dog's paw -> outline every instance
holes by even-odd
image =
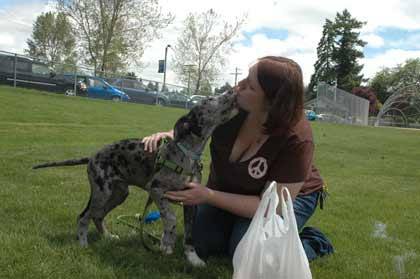
[[[173,254],[173,248],[171,246],[167,245],[165,245],[161,244],[160,246],[160,250],[161,250],[163,254],[168,255]]]
[[[197,267],[205,267],[206,265],[206,263],[198,257],[198,256],[195,251],[187,251],[189,252],[185,252],[186,257],[188,261],[192,266]]]
[[[79,241],[80,247],[85,248],[89,247],[88,246],[88,244],[87,240],[81,239],[79,239]]]
[[[76,238],[79,242],[80,247],[84,248],[88,247],[88,244],[87,237],[83,236],[83,234],[79,234],[81,235],[77,235]]]
[[[104,235],[106,239],[113,240],[120,240],[120,237],[119,236],[115,234],[108,233]]]

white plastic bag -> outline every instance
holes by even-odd
[[[247,231],[239,243],[235,251],[233,259],[233,264],[234,270],[233,279],[272,279],[276,278],[287,279],[308,279],[312,278],[308,260],[299,237],[296,221],[293,208],[293,203],[287,188],[283,188],[280,195],[281,201],[283,218],[276,214],[276,209],[279,202],[279,198],[277,194],[277,183],[273,181],[264,193],[256,213],[253,218]],[[284,200],[284,191],[287,196],[287,201]]]

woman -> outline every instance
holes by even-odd
[[[313,164],[314,145],[310,123],[304,118],[303,102],[304,88],[301,69],[294,61],[283,57],[265,56],[250,67],[248,77],[240,82],[235,89],[238,104],[241,110],[239,114],[228,122],[220,126],[214,131],[210,145],[211,159],[210,173],[206,188],[197,183],[187,183],[188,190],[176,192],[167,192],[165,196],[172,200],[182,202],[187,205],[198,205],[197,217],[193,230],[194,243],[200,257],[204,258],[214,254],[227,254],[232,257],[238,243],[245,233],[258,206],[263,190],[268,183],[274,180],[280,185],[288,188],[294,201],[294,208],[299,231],[314,212],[323,188],[323,182],[318,171]],[[145,149],[151,151],[156,150],[157,142],[163,137],[173,137],[173,131],[158,133],[144,139]],[[313,251],[303,243],[309,259],[314,258]]]

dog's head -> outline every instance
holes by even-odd
[[[194,106],[188,114],[180,118],[176,123],[174,129],[174,139],[179,141],[188,137],[193,138],[199,141],[204,141],[208,139],[213,131],[217,126],[226,122],[235,116],[238,112],[236,100],[236,94],[231,90],[218,96],[205,98],[199,105]]]

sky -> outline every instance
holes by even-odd
[[[172,13],[175,17],[174,23],[161,31],[161,38],[150,42],[144,54],[142,62],[145,66],[141,69],[133,69],[137,75],[147,79],[162,81],[164,75],[157,73],[159,59],[163,59],[166,45],[175,45],[182,21],[190,13],[199,13],[211,8],[223,16],[225,20],[232,22],[235,18],[247,14],[247,20],[234,41],[234,52],[229,55],[227,62],[215,85],[219,86],[227,82],[233,85],[235,68],[239,68],[239,79],[246,77],[249,65],[259,57],[270,55],[278,55],[294,59],[302,67],[305,83],[309,83],[310,77],[314,69],[313,65],[317,59],[316,48],[321,37],[323,25],[326,19],[334,19],[336,13],[348,9],[352,16],[367,23],[361,30],[361,38],[368,43],[363,50],[365,57],[358,62],[364,65],[362,72],[366,78],[373,77],[375,73],[385,67],[393,67],[402,63],[407,59],[420,57],[420,0],[414,0],[296,0],[233,0],[229,1],[223,0],[202,1],[198,0],[159,0],[164,11]],[[0,0],[0,50],[21,53],[26,47],[26,41],[30,36],[33,23],[38,15],[51,9],[51,0]],[[168,48],[167,83],[180,84],[175,75],[171,70],[171,62],[174,52]]]

